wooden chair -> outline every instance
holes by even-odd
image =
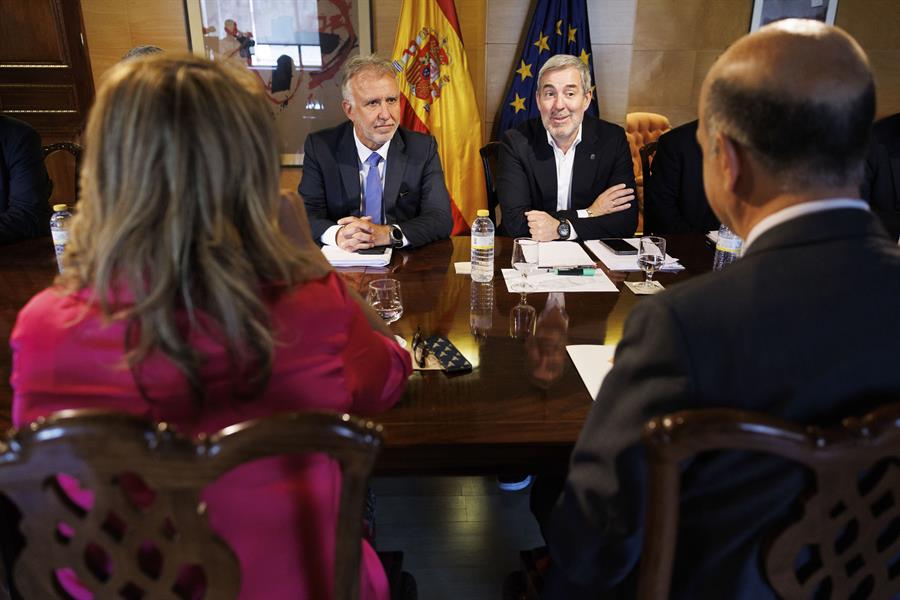
[[[665,132],[672,128],[668,118],[660,114],[644,112],[634,112],[626,114],[626,136],[629,142],[633,163],[635,179],[639,188],[643,183],[643,175],[642,164],[639,152],[642,147],[655,141]]]
[[[49,199],[50,205],[57,204],[65,204],[72,206],[77,202],[79,190],[79,176],[83,149],[80,145],[70,142],[61,142],[52,144],[43,147],[43,159],[54,188]]]
[[[0,489],[22,514],[20,527],[25,543],[12,570],[16,589],[25,598],[67,598],[54,571],[70,568],[97,598],[187,598],[177,587],[187,565],[201,576],[205,590],[203,597],[216,600],[237,597],[241,572],[234,552],[209,529],[200,496],[204,487],[229,470],[253,460],[278,455],[323,452],[335,458],[342,468],[340,504],[336,535],[334,598],[347,599],[358,597],[362,505],[368,476],[381,445],[381,426],[344,415],[317,413],[282,414],[233,425],[211,435],[191,439],[172,431],[165,423],[154,424],[136,416],[91,409],[62,411],[18,431],[0,445]],[[60,484],[59,473],[73,478],[93,493],[93,504],[88,510],[73,502]]]
[[[499,226],[502,217],[499,210],[499,202],[496,189],[496,182],[494,174],[497,169],[497,164],[500,142],[494,141],[490,141],[479,150],[482,161],[485,177],[485,181],[487,194],[488,208],[492,220],[496,226]]]
[[[712,409],[681,412],[652,419],[644,429],[643,438],[648,450],[650,485],[638,595],[639,600],[668,599],[678,527],[680,462],[710,450],[744,450],[778,455],[805,465],[815,477],[810,489],[798,501],[803,503],[802,517],[777,533],[771,544],[763,547],[762,567],[769,583],[781,598],[897,598],[900,593],[900,574],[897,567],[900,554],[900,443],[900,403],[882,407],[860,419],[846,419],[841,427],[829,429],[796,426],[766,415],[727,409]],[[820,562],[800,566],[796,560],[803,550],[818,546]],[[854,540],[847,532],[855,521],[859,531]],[[830,594],[822,592],[830,586]]]

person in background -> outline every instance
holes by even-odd
[[[894,239],[900,238],[900,113],[878,120],[873,127],[873,139],[866,165],[866,175],[862,188],[862,197],[868,201],[874,213],[880,217],[885,227]]]
[[[686,409],[726,407],[758,411],[795,422],[829,424],[865,412],[900,393],[900,371],[896,367],[900,320],[885,317],[895,313],[900,291],[900,251],[858,195],[875,107],[875,85],[864,51],[847,33],[816,20],[780,20],[738,40],[714,64],[701,87],[698,138],[702,148],[705,192],[717,217],[745,240],[745,255],[726,270],[698,277],[638,303],[627,320],[611,371],[606,377],[572,453],[566,485],[545,528],[552,562],[544,583],[544,598],[634,597],[647,501],[647,463],[640,439],[642,427],[652,417]],[[720,452],[696,456],[683,471],[679,524],[670,598],[774,599],[775,595],[759,569],[762,538],[773,524],[790,522],[794,501],[807,485],[804,469],[781,459],[743,452]]]
[[[231,424],[287,410],[326,410],[368,415],[386,410],[399,399],[411,370],[410,358],[380,321],[328,266],[310,236],[304,213],[279,196],[279,154],[274,119],[253,75],[229,64],[167,54],[120,62],[104,79],[88,121],[79,210],[72,223],[63,272],[53,287],[36,295],[19,313],[11,338],[14,423],[19,426],[59,409],[89,407],[119,410],[171,423],[189,436],[216,431]],[[241,599],[328,598],[333,568],[331,551],[337,513],[338,467],[323,455],[264,459],[228,473],[204,490],[210,525],[234,550],[241,564]],[[389,596],[384,572],[371,546],[362,543],[361,598],[386,600]],[[78,590],[78,581],[64,582]]]
[[[657,149],[651,164],[651,176],[645,181],[644,202],[644,234],[663,235],[672,233],[705,232],[719,229],[720,223],[710,207],[703,187],[702,164],[702,152],[696,138],[698,122],[692,121],[664,133],[658,140]]]
[[[453,225],[450,204],[435,138],[400,128],[400,92],[396,80],[396,72],[390,62],[375,55],[352,57],[344,66],[342,89],[342,107],[349,120],[341,125],[310,134],[305,141],[303,175],[298,190],[304,200],[314,239],[324,245],[336,245],[348,251],[364,250],[375,246],[416,247],[449,237]]]
[[[503,133],[498,156],[497,194],[502,213],[501,228],[503,234],[514,237],[529,237],[541,241],[631,236],[637,227],[638,209],[634,194],[635,185],[631,155],[624,130],[620,127],[585,114],[592,97],[590,71],[582,60],[572,55],[555,55],[547,60],[539,72],[536,99],[541,117],[527,121]]]
[[[0,114],[0,243],[7,243],[48,234],[49,230],[50,207],[49,202],[52,186],[44,163],[40,136],[28,123]]]

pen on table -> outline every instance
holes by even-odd
[[[555,269],[554,272],[556,275],[567,276],[594,276],[596,269],[594,268],[586,268],[578,267],[580,268],[559,269]]]

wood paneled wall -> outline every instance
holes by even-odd
[[[127,51],[136,46],[148,44],[158,46],[166,50],[187,50],[188,44],[182,0],[82,0],[82,8],[95,85],[99,84],[103,73],[120,60]]]
[[[710,65],[729,44],[748,31],[753,0],[587,0],[601,115],[608,120],[623,124],[626,112],[644,110],[667,115],[674,125],[696,118],[698,88]],[[479,108],[483,116],[485,140],[489,138],[500,103],[508,87],[523,36],[537,0],[455,0]],[[187,49],[182,0],[82,0],[89,49],[95,81],[131,47],[141,44],[155,44],[167,49]],[[878,86],[878,114],[885,115],[900,111],[900,0],[839,0],[836,22],[857,38],[869,54]],[[372,0],[374,50],[386,55],[392,50],[402,0]]]

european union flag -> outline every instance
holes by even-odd
[[[592,59],[586,0],[539,0],[514,73],[512,84],[504,101],[500,108],[498,136],[507,129],[513,127],[526,120],[540,116],[535,100],[538,73],[548,58],[556,54],[569,54],[580,57],[588,66],[591,74],[592,90],[594,69]],[[587,111],[588,115],[600,116],[595,92]]]

